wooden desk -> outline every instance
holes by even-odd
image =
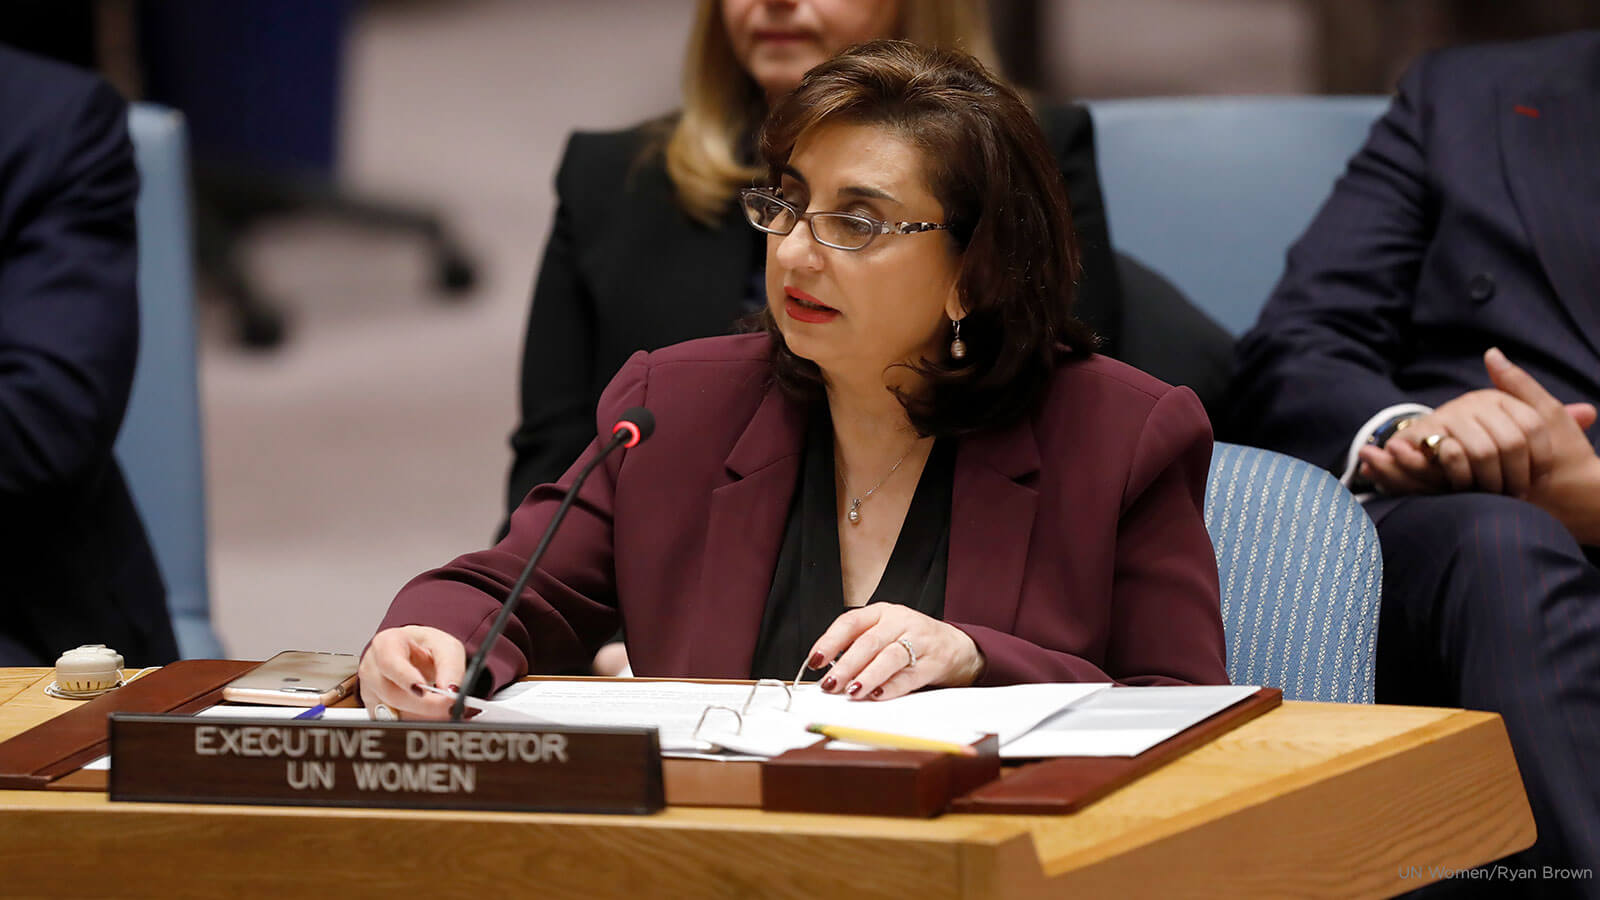
[[[1406,866],[1456,868],[1479,864],[1531,845],[1535,830],[1503,725],[1497,715],[1448,709],[1289,703],[1070,817],[949,815],[929,821],[676,808],[648,817],[395,811],[112,803],[98,793],[0,791],[0,892],[9,895],[325,896],[344,890],[404,898],[520,890],[539,897],[732,898],[985,898],[1095,896],[1388,896],[1422,884],[1399,876]],[[45,670],[0,670],[0,740],[71,707],[42,694]]]

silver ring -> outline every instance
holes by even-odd
[[[904,636],[896,640],[905,650],[908,656],[909,660],[904,668],[915,668],[918,658],[913,646],[909,639]]]
[[[398,721],[399,717],[392,708],[385,704],[380,703],[370,709],[371,718],[380,721]]]

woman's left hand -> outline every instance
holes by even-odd
[[[984,669],[984,657],[973,640],[958,628],[899,604],[876,603],[842,613],[815,644],[808,658],[808,668],[819,669],[829,660],[836,660],[820,684],[824,692],[847,694],[855,699],[888,700],[927,686],[968,686],[975,682]]]

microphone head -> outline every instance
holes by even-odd
[[[625,448],[632,448],[652,435],[655,425],[655,419],[650,411],[642,407],[632,407],[623,412],[613,429],[614,436],[620,432],[627,432],[630,437],[621,445]]]

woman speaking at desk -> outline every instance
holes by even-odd
[[[1201,511],[1212,440],[1196,396],[1091,352],[1092,334],[1070,315],[1076,255],[1062,183],[1038,126],[1020,97],[967,55],[877,40],[820,65],[771,114],[760,137],[771,185],[742,192],[744,213],[766,237],[766,309],[761,333],[705,339],[633,356],[602,395],[597,419],[607,427],[626,407],[648,406],[659,424],[651,441],[607,458],[584,485],[488,660],[494,686],[583,663],[625,621],[634,671],[641,676],[792,677],[801,664],[823,667],[822,688],[870,701],[932,686],[1102,680],[1139,684],[1226,682],[1216,567]],[[559,482],[534,489],[516,511],[504,541],[416,578],[399,593],[362,660],[362,696],[413,718],[444,718],[450,701],[418,686],[458,684],[468,647],[489,625],[578,466]]]
[[[537,277],[521,364],[520,419],[510,437],[514,456],[508,480],[507,512],[513,512],[534,486],[559,479],[593,436],[593,413],[601,391],[633,352],[733,331],[736,322],[763,305],[761,236],[746,226],[736,194],[761,172],[754,137],[770,106],[794,88],[807,70],[849,45],[890,36],[971,53],[987,63],[994,56],[982,0],[699,0],[686,56],[681,111],[623,131],[571,135],[556,176],[558,209]],[[1092,122],[1085,107],[1043,104],[1035,109],[1070,195],[1081,261],[1077,311],[1102,337],[1101,351],[1118,359],[1123,301],[1096,169]]]

